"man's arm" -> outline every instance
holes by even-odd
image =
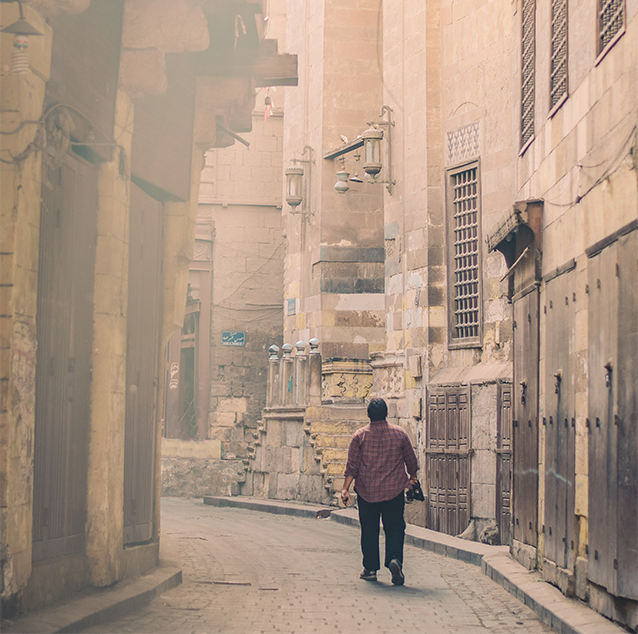
[[[341,498],[345,505],[350,501],[349,489],[354,479],[353,477],[348,475],[345,479],[343,487],[341,494]]]
[[[417,473],[419,469],[417,458],[409,438],[406,433],[404,444],[404,460],[409,476],[411,485],[417,484]]]
[[[357,477],[360,464],[360,451],[361,447],[357,436],[355,434],[350,443],[348,453],[348,457],[344,474],[345,478],[344,485],[341,494],[341,499],[346,506],[350,499],[349,488],[355,478]]]

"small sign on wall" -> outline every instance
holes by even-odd
[[[288,316],[292,316],[296,315],[296,298],[292,298],[287,300],[287,314]]]
[[[222,331],[222,338],[221,342],[223,346],[241,347],[245,346],[246,336],[245,332],[231,331]]]

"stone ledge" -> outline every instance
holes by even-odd
[[[298,504],[276,500],[262,500],[250,498],[204,496],[203,500],[204,504],[220,507],[230,507],[275,514],[297,516],[297,517],[320,518],[330,517],[330,509],[323,506],[316,506],[300,503]]]
[[[133,580],[119,582],[116,587],[98,591],[94,594],[59,606],[13,620],[3,620],[2,627],[3,632],[15,634],[27,634],[35,632],[42,634],[50,634],[68,632],[77,632],[96,625],[107,623],[131,611],[139,609],[147,605],[157,596],[182,583],[182,570],[171,566],[161,566],[151,573]]]

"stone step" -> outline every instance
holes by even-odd
[[[315,446],[319,448],[331,447],[334,448],[339,447],[348,448],[352,437],[350,434],[317,434],[315,441]]]
[[[345,470],[346,462],[344,461],[331,461],[323,467],[322,471],[324,475],[333,476],[343,476]]]
[[[341,448],[328,448],[323,449],[321,454],[323,463],[326,464],[331,463],[336,461],[345,463],[347,461],[347,457],[348,453],[347,449]]]
[[[320,433],[338,435],[351,435],[358,429],[363,426],[360,421],[343,421],[313,420],[311,423],[311,427],[312,433]]]

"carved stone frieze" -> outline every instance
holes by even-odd
[[[368,362],[364,360],[349,360],[347,361],[340,361],[324,362],[322,370],[322,397],[326,399],[339,400],[362,400],[368,397],[372,388],[372,371]]]
[[[397,354],[385,354],[381,353],[374,356],[371,364],[373,375],[373,380],[372,395],[382,397],[400,397],[405,389],[404,374],[405,359],[403,355]]]

